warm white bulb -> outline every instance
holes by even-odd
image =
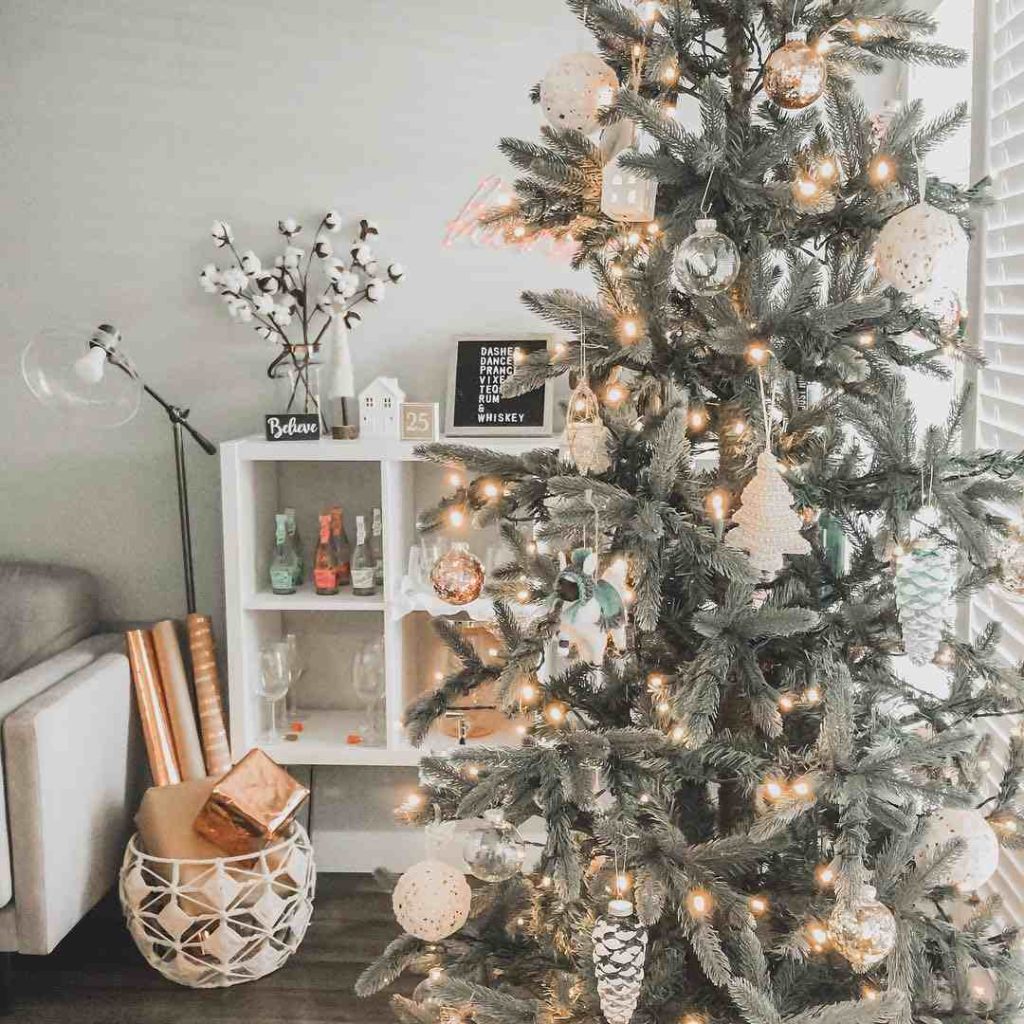
[[[87,353],[74,362],[74,371],[77,377],[85,383],[96,384],[103,378],[108,353],[102,348],[97,346],[92,346]]]

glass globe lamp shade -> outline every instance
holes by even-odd
[[[142,395],[142,383],[130,361],[116,346],[119,337],[115,331],[101,327],[94,329],[58,328],[43,330],[24,347],[21,357],[21,372],[26,384],[32,393],[48,410],[85,428],[113,429],[130,421],[138,412]]]

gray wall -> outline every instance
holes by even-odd
[[[280,216],[310,217],[328,206],[378,219],[384,229],[382,251],[407,265],[408,281],[371,314],[354,339],[358,386],[382,372],[398,373],[412,399],[440,397],[450,339],[457,331],[539,327],[516,301],[520,288],[566,285],[576,276],[546,254],[439,247],[444,226],[486,174],[507,172],[494,144],[502,134],[534,136],[540,120],[525,93],[556,55],[586,44],[570,15],[554,0],[527,0],[499,6],[459,0],[431,4],[305,0],[283,6],[230,0],[34,0],[0,9],[2,196],[0,200],[0,406],[5,423],[0,435],[0,554],[69,561],[100,574],[108,618],[157,618],[182,612],[174,481],[166,420],[154,406],[121,431],[87,436],[49,418],[22,386],[17,368],[20,347],[40,326],[115,322],[142,373],[171,398],[192,407],[195,423],[218,441],[255,431],[269,389],[262,373],[269,351],[249,328],[231,325],[218,300],[199,291],[195,274],[214,254],[207,232],[214,218],[227,218],[242,244],[265,254],[276,244],[273,227]],[[219,613],[222,585],[217,462],[193,451],[190,455],[200,606]]]

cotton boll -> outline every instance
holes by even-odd
[[[371,235],[379,235],[379,230],[378,225],[373,221],[364,218],[360,222],[360,239],[364,240]]]
[[[369,282],[367,286],[367,300],[371,302],[382,302],[386,294],[386,287],[383,281],[376,279]]]
[[[210,294],[216,294],[220,290],[216,278],[212,276],[204,269],[199,276],[200,285],[204,291]]]
[[[301,227],[294,218],[289,217],[278,221],[278,231],[289,238],[301,231]]]
[[[264,316],[268,315],[273,311],[275,304],[273,298],[269,295],[262,295],[255,299],[255,307],[257,312]]]
[[[211,232],[214,242],[217,247],[224,247],[233,241],[233,235],[230,227],[225,221],[215,221],[212,226]]]
[[[304,255],[304,251],[300,248],[292,246],[288,246],[285,251],[283,264],[286,269],[297,269]]]
[[[334,280],[333,285],[335,292],[345,298],[351,298],[358,291],[360,280],[358,275],[350,271],[345,271]]]
[[[248,284],[248,279],[244,271],[238,267],[234,267],[224,271],[221,280],[224,287],[229,291],[238,293],[244,290]]]
[[[367,275],[374,278],[378,276],[380,272],[379,263],[375,260],[371,260],[363,266],[363,269]]]
[[[399,263],[395,262],[390,264],[387,269],[388,276],[392,282],[397,283],[404,277],[405,273],[403,266]]]
[[[249,276],[254,276],[260,272],[262,268],[261,261],[254,251],[248,250],[241,256],[241,268],[244,273]]]
[[[353,261],[356,265],[365,267],[367,263],[372,262],[374,258],[371,247],[367,245],[360,245],[353,248],[351,252]]]
[[[253,314],[250,306],[246,303],[241,303],[237,309],[237,317],[240,322],[251,322]]]
[[[335,257],[330,257],[324,261],[324,272],[330,279],[335,280],[342,274],[346,272],[346,268],[343,262],[339,259]]]
[[[323,224],[324,228],[332,233],[340,230],[341,224],[341,214],[336,210],[332,209],[327,212],[324,217]]]
[[[287,307],[280,305],[276,305],[269,315],[273,322],[280,327],[284,327],[290,324],[292,317],[291,311]]]
[[[314,243],[313,250],[314,255],[321,259],[325,259],[331,255],[333,250],[330,243],[327,239],[321,238]]]

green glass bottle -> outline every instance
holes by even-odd
[[[275,514],[275,545],[269,571],[272,593],[286,595],[295,593],[298,556],[289,538],[286,513]]]
[[[371,557],[375,563],[374,572],[374,581],[378,588],[382,588],[384,581],[384,569],[382,535],[382,520],[381,509],[374,507],[372,515],[372,522],[370,544]]]
[[[305,569],[302,544],[297,525],[296,516],[296,509],[289,507],[284,510],[287,522],[287,532],[296,556],[296,571],[294,583],[298,588],[303,582]]]

